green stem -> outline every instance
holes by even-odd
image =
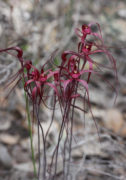
[[[25,101],[26,105],[26,109],[28,122],[28,126],[30,138],[30,143],[32,156],[32,160],[34,172],[35,178],[37,178],[37,172],[35,160],[35,156],[34,151],[33,142],[32,129],[31,118],[29,108],[29,104],[28,97],[25,91],[24,92]],[[24,85],[24,80],[23,83]]]

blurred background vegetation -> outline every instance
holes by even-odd
[[[93,22],[98,22],[101,27],[103,37],[107,46],[112,47],[110,49],[117,62],[117,68],[119,81],[118,90],[118,97],[115,105],[113,105],[115,95],[110,88],[105,85],[103,81],[92,77],[92,80],[90,86],[92,110],[95,118],[98,124],[101,137],[101,143],[99,143],[96,127],[95,126],[90,113],[87,113],[85,123],[86,124],[85,128],[82,126],[83,122],[83,114],[76,115],[75,122],[75,130],[77,137],[78,143],[75,143],[72,156],[76,163],[71,166],[71,172],[74,174],[72,179],[79,180],[103,180],[126,179],[126,154],[125,150],[126,146],[126,80],[126,41],[126,0],[120,0],[62,0],[0,0],[0,48],[6,48],[12,46],[18,46],[23,49],[25,59],[30,59],[38,67],[42,65],[50,56],[52,52],[58,48],[58,51],[56,55],[56,61],[60,61],[60,54],[65,50],[77,50],[77,45],[78,39],[75,33],[75,28],[79,27],[83,24]],[[22,85],[20,84],[10,96],[5,99],[8,90],[3,88],[6,81],[14,72],[18,70],[19,65],[16,59],[12,59],[12,57],[1,54],[0,59],[0,180],[28,180],[33,178],[33,170],[31,160],[31,155],[29,141],[29,134],[27,126],[25,103]],[[58,114],[57,118],[48,140],[49,144],[49,152],[53,149],[53,145],[55,142],[56,131],[59,127]],[[41,114],[43,125],[46,129],[50,115],[47,109],[43,107]],[[115,84],[113,73],[110,71],[106,70],[102,76]],[[59,161],[59,171],[58,169],[57,179],[61,179],[62,175],[62,166]],[[37,147],[37,133],[35,128],[34,131],[34,145]],[[98,62],[103,61],[105,57],[96,57]],[[37,149],[36,150],[36,160],[37,158]]]

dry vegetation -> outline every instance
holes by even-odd
[[[81,0],[77,1],[73,0],[20,0],[0,0],[0,48],[4,48],[12,46],[20,46],[24,51],[24,56],[39,67],[49,58],[51,53],[58,48],[57,57],[60,60],[60,52],[67,49],[71,50],[76,48],[77,37],[74,32],[75,27],[80,27],[83,23],[97,22],[101,25],[102,33],[106,44],[110,46],[113,54],[117,61],[117,68],[119,81],[118,90],[118,97],[114,105],[115,94],[102,80],[92,77],[90,85],[90,97],[93,113],[98,125],[99,133],[101,141],[99,142],[98,134],[94,122],[90,113],[86,113],[85,122],[83,113],[77,113],[74,122],[74,139],[72,147],[72,161],[70,169],[71,175],[70,180],[126,180],[126,77],[125,79],[126,71],[126,42],[126,4],[125,0]],[[8,55],[2,54],[0,57],[0,180],[28,180],[33,179],[33,171],[30,148],[29,135],[27,124],[24,95],[21,83],[10,96],[5,99],[8,89],[4,89],[5,81],[17,70],[18,62]],[[56,143],[57,133],[60,126],[59,120],[60,115],[57,111],[57,116],[51,129],[48,141],[48,161],[50,162],[51,153]],[[45,130],[49,122],[50,114],[49,110],[42,106],[41,117]],[[37,130],[35,125],[33,132],[36,160],[38,159],[37,148]],[[114,83],[114,75],[107,69],[104,73],[104,77]],[[62,162],[59,158],[58,167],[57,180],[62,178]],[[98,62],[104,62],[104,57],[96,57]]]

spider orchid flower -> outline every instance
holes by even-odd
[[[44,93],[45,86],[49,86],[50,87],[55,91],[56,95],[58,95],[58,91],[55,85],[54,84],[49,82],[50,77],[52,77],[54,73],[53,72],[49,70],[44,72],[43,68],[42,68],[40,73],[39,70],[35,67],[33,65],[31,66],[32,70],[32,71],[28,73],[30,74],[28,74],[27,79],[24,86],[25,91],[27,92],[30,98],[32,98],[32,101],[35,103],[39,102],[39,104],[41,103]]]
[[[86,39],[87,36],[90,35],[94,36],[94,37],[99,39],[99,41],[100,39],[102,43],[104,43],[101,32],[100,25],[97,23],[91,23],[87,25],[85,24],[84,23],[81,27],[81,29],[77,28],[76,27],[75,32],[79,38],[80,38],[82,43],[84,43]],[[97,26],[98,32],[98,33],[92,31],[92,26],[95,26],[93,25]]]

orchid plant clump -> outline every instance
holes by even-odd
[[[33,107],[33,116],[35,116],[38,127],[38,144],[39,158],[40,156],[40,143],[44,144],[43,145],[43,160],[39,159],[38,179],[42,178],[43,180],[47,179],[54,180],[57,172],[57,164],[60,144],[64,133],[65,135],[64,147],[62,148],[63,160],[63,175],[64,179],[67,179],[70,172],[71,153],[72,149],[73,134],[74,118],[75,110],[81,111],[85,113],[85,108],[77,105],[76,103],[79,98],[82,99],[83,103],[88,105],[88,106],[93,118],[90,101],[89,90],[89,86],[91,75],[95,75],[102,78],[102,73],[104,68],[112,70],[115,74],[115,79],[117,80],[116,60],[115,60],[104,43],[101,32],[99,24],[92,23],[88,25],[82,25],[81,29],[77,28],[75,31],[80,40],[78,44],[78,48],[77,52],[68,50],[63,52],[61,55],[61,61],[59,65],[55,64],[54,57],[49,60],[42,66],[40,70],[35,67],[30,60],[24,60],[23,55],[23,51],[18,47],[12,47],[5,49],[1,49],[0,53],[5,52],[15,56],[11,51],[17,51],[16,58],[19,60],[21,67],[16,74],[12,76],[10,82],[6,85],[8,86],[15,81],[16,86],[22,79],[24,82],[24,90],[30,102],[31,100]],[[46,149],[47,137],[49,135],[50,129],[54,120],[55,112],[57,105],[61,113],[60,128],[59,132],[57,132],[57,143],[52,155],[52,159],[50,165],[48,165],[47,160],[47,153]],[[45,134],[44,131],[43,126],[39,116],[39,110],[41,104],[52,110],[52,117],[50,120],[50,124]],[[91,56],[100,54],[105,54],[110,65],[109,66],[95,61]],[[93,32],[92,27],[97,25],[97,32]],[[111,86],[116,92],[116,90],[112,84],[106,80],[109,86]],[[49,65],[50,60],[53,65],[53,68],[49,68],[48,63]],[[49,107],[48,103],[48,99],[51,99],[51,107]],[[40,131],[42,135],[42,142],[40,142]],[[53,94],[50,97],[50,92]],[[41,175],[41,168],[43,169]],[[65,169],[66,164],[67,168]]]

